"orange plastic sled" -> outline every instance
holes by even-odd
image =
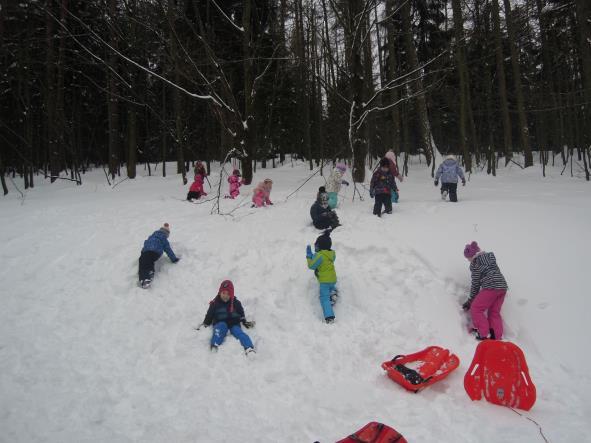
[[[437,346],[430,346],[423,350],[414,354],[402,355],[398,355],[389,361],[382,363],[382,368],[387,371],[387,375],[394,381],[408,390],[416,393],[444,378],[459,366],[459,358],[448,350]]]
[[[525,357],[521,349],[513,343],[494,340],[487,340],[482,342],[477,346],[473,360],[464,378],[464,387],[469,397],[473,400],[480,400],[483,392],[487,401],[495,404],[527,410],[532,408],[536,400],[536,389],[530,377]]]
[[[346,438],[338,441],[337,443],[407,443],[407,440],[399,433],[394,429],[381,423],[375,422],[370,422],[358,431]]]

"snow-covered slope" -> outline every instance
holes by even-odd
[[[67,182],[40,184],[22,200],[15,191],[0,200],[0,442],[165,442],[231,442],[235,441],[288,442],[333,442],[374,419],[392,425],[411,442],[543,442],[536,425],[508,409],[470,400],[463,390],[463,378],[477,343],[464,331],[460,306],[470,285],[468,265],[462,254],[464,244],[476,239],[484,249],[494,251],[511,288],[503,308],[507,338],[524,349],[538,393],[537,403],[527,415],[539,423],[550,442],[589,442],[591,413],[587,318],[591,307],[588,291],[591,206],[589,184],[551,170],[544,180],[539,170],[501,169],[497,178],[476,173],[459,193],[459,204],[442,202],[426,169],[414,164],[410,176],[401,186],[401,200],[391,216],[371,216],[372,199],[351,201],[353,188],[343,188],[339,215],[343,225],[332,234],[341,296],[333,325],[323,324],[314,274],[306,268],[305,249],[319,234],[309,221],[309,208],[324,178],[317,176],[286,201],[286,197],[309,176],[305,163],[258,171],[256,179],[273,178],[272,207],[252,210],[248,202],[251,186],[243,187],[239,200],[221,200],[223,213],[235,209],[230,216],[210,215],[211,204],[196,205],[182,201],[189,187],[180,187],[178,177],[140,177],[110,189],[100,171],[86,175],[82,188]],[[257,326],[249,332],[258,350],[254,359],[245,357],[238,342],[230,336],[216,355],[209,351],[210,328],[195,331],[222,279],[233,279],[238,297]],[[379,365],[394,355],[417,351],[428,345],[438,345],[452,349],[461,359],[461,367],[445,380],[416,395],[408,393],[387,378]],[[172,225],[171,246],[182,259],[176,266],[164,257],[158,263],[154,286],[146,292],[136,286],[138,256],[144,239],[165,221]]]

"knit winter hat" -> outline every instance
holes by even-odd
[[[380,161],[380,167],[389,167],[389,160],[386,158],[382,158]]]
[[[168,235],[170,232],[170,225],[168,223],[164,223],[162,227],[161,226],[160,230],[166,232]]]
[[[234,169],[233,171],[233,175],[237,176],[241,176],[241,174],[239,170],[238,169]]]
[[[476,241],[472,241],[471,243],[466,245],[464,249],[464,256],[468,259],[469,259],[473,258],[476,254],[480,252],[480,249]]]
[[[445,159],[446,160],[452,160],[456,161],[456,157],[454,155],[450,154],[451,155],[447,155]]]
[[[326,191],[325,186],[320,186],[318,190],[319,193],[326,193]]]
[[[344,174],[346,172],[347,168],[346,164],[344,163],[337,163],[335,167]]]
[[[266,185],[272,185],[273,183],[273,181],[271,179],[267,178],[265,179],[264,179],[263,183]]]
[[[315,246],[316,250],[330,250],[332,245],[332,241],[330,237],[330,230],[326,230],[322,235],[318,237],[315,243]]]
[[[232,282],[229,280],[224,280],[221,284],[219,289],[218,291],[218,295],[224,290],[228,291],[230,296],[230,301],[229,312],[233,312],[234,291],[234,287]]]

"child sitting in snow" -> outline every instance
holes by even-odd
[[[239,340],[247,355],[255,350],[250,338],[240,327],[241,322],[247,328],[254,327],[254,322],[246,321],[244,310],[241,303],[234,295],[234,289],[233,284],[230,280],[226,280],[221,283],[217,296],[210,303],[208,311],[202,324],[206,327],[213,324],[213,331],[210,346],[212,351],[216,351],[223,341],[228,331]]]
[[[194,199],[198,199],[202,196],[206,196],[208,194],[203,190],[204,178],[205,176],[200,173],[195,175],[194,181],[190,187],[189,191],[187,195],[187,201],[191,201]]]
[[[328,203],[330,208],[335,209],[338,203],[338,194],[340,191],[342,183],[349,186],[348,182],[342,178],[346,172],[347,166],[343,163],[337,163],[335,167],[327,180],[326,190],[328,194]]]
[[[316,200],[309,211],[314,225],[317,229],[321,229],[334,228],[340,225],[339,220],[335,211],[331,210],[328,204],[328,197],[324,187],[323,186],[319,188]]]
[[[389,160],[389,165],[390,171],[395,179],[397,178],[401,182],[403,181],[403,177],[400,173],[396,161],[396,156],[394,152],[390,149],[386,153],[384,157]],[[398,203],[399,197],[399,193],[398,189],[392,191],[391,198],[392,203]]]
[[[442,186],[441,184],[441,197],[444,201],[449,193],[450,202],[457,202],[457,188],[458,176],[462,181],[462,185],[465,186],[466,182],[464,172],[453,155],[448,155],[439,167],[436,173],[435,178],[434,185],[437,186],[441,177]]]
[[[390,171],[389,159],[385,158],[380,160],[380,166],[374,173],[371,179],[370,186],[370,196],[375,199],[373,214],[381,217],[382,204],[384,205],[386,214],[392,214],[392,201],[391,196],[393,191],[397,191],[397,188],[394,177]]]
[[[306,252],[307,263],[309,269],[313,269],[319,283],[319,296],[321,305],[326,323],[333,323],[335,318],[334,312],[332,307],[335,303],[338,296],[338,292],[336,288],[337,277],[334,262],[336,258],[336,253],[331,249],[332,243],[329,230],[328,230],[318,237],[315,243],[315,253],[313,254],[310,245],[307,245]]]
[[[154,264],[160,257],[165,252],[173,263],[177,263],[179,259],[174,253],[170,246],[168,239],[170,232],[170,227],[168,223],[164,223],[163,227],[153,233],[144,243],[139,260],[139,268],[138,272],[139,278],[139,283],[142,288],[147,289],[151,284],[155,273]]]
[[[494,253],[481,251],[477,243],[474,241],[464,247],[464,255],[470,263],[471,279],[471,287],[469,299],[462,306],[464,310],[469,310],[472,318],[473,325],[478,334],[477,339],[482,340],[487,338],[496,339],[501,339],[503,334],[503,323],[500,312],[508,287],[504,277],[498,267]],[[488,311],[487,316],[484,311]]]
[[[272,188],[273,181],[267,178],[256,186],[253,192],[253,196],[252,200],[253,204],[252,207],[261,207],[267,205],[274,205],[270,200],[270,195]]]
[[[230,184],[229,191],[229,196],[225,197],[234,199],[240,194],[239,189],[244,182],[238,169],[234,169],[233,173],[228,179],[228,183]]]

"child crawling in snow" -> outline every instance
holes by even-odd
[[[217,351],[218,347],[223,343],[225,337],[229,331],[233,336],[239,340],[247,355],[252,352],[255,352],[253,344],[249,336],[241,329],[240,324],[244,325],[247,328],[254,327],[254,322],[246,321],[244,310],[240,301],[235,297],[233,283],[229,280],[224,280],[221,284],[217,296],[211,301],[203,323],[205,327],[213,324],[213,332],[210,345],[212,351]]]

